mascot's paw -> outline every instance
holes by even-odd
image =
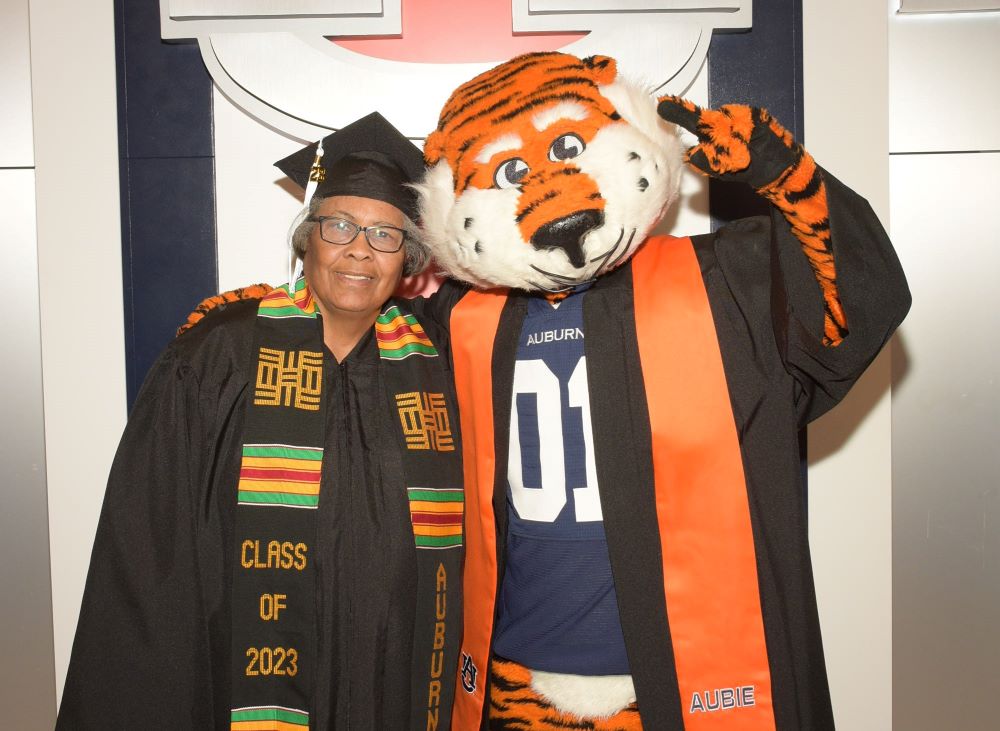
[[[748,183],[756,189],[761,189],[777,180],[785,171],[796,165],[803,153],[801,146],[796,143],[789,132],[764,109],[735,104],[726,105],[716,109],[703,109],[689,101],[675,96],[664,96],[659,99],[658,110],[661,117],[680,126],[696,135],[699,143],[687,151],[687,162],[703,173],[729,181]]]
[[[256,284],[224,292],[205,299],[197,305],[194,311],[188,315],[185,323],[177,329],[176,335],[180,335],[196,325],[211,311],[227,304],[247,299],[260,299],[274,289],[268,284]]]
[[[556,709],[584,718],[607,718],[628,707],[636,698],[631,675],[584,676],[546,672],[534,670],[531,673],[531,686],[535,692],[550,702]]]
[[[657,110],[661,117],[695,134],[699,143],[686,152],[688,163],[702,172],[722,180],[747,183],[779,210],[790,226],[811,266],[824,297],[823,343],[830,348],[839,345],[848,333],[847,321],[840,299],[833,256],[826,189],[822,173],[810,154],[764,109],[742,105],[726,105],[716,110],[704,110],[691,102],[675,96],[664,96],[659,99]]]

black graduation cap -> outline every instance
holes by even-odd
[[[374,112],[323,138],[322,143],[323,153],[315,169],[318,143],[312,144],[273,164],[302,187],[307,189],[311,172],[317,179],[317,187],[314,194],[324,198],[339,195],[353,195],[377,199],[394,205],[412,219],[416,218],[417,209],[415,192],[404,184],[419,181],[425,171],[422,151],[395,128],[379,112]]]

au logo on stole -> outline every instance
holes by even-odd
[[[261,406],[293,406],[298,409],[313,411],[319,411],[323,370],[321,353],[310,351],[285,351],[262,347],[259,352],[254,404]]]

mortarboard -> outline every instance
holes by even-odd
[[[423,153],[376,111],[343,128],[275,163],[277,167],[295,182],[308,190],[312,181],[316,187],[314,194],[324,197],[350,195],[372,198],[392,204],[415,221],[417,210],[415,192],[404,184],[419,181],[424,173]],[[317,160],[317,150],[321,150],[321,157]],[[307,193],[307,204],[312,196]]]

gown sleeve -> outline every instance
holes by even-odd
[[[201,598],[195,534],[197,497],[195,488],[203,459],[195,445],[204,444],[201,413],[211,413],[193,370],[183,364],[172,345],[154,365],[137,399],[113,463],[96,536],[71,659],[56,729],[83,731],[94,729],[213,728],[207,630]]]
[[[847,320],[848,334],[840,345],[833,347],[823,344],[823,303],[821,291],[788,224],[776,210],[771,215],[772,256],[771,275],[771,308],[778,349],[786,368],[797,384],[796,408],[801,426],[816,419],[840,401],[877,355],[906,315],[911,301],[909,290],[899,261],[887,235],[867,201],[823,170],[827,187],[831,239],[839,289]]]

